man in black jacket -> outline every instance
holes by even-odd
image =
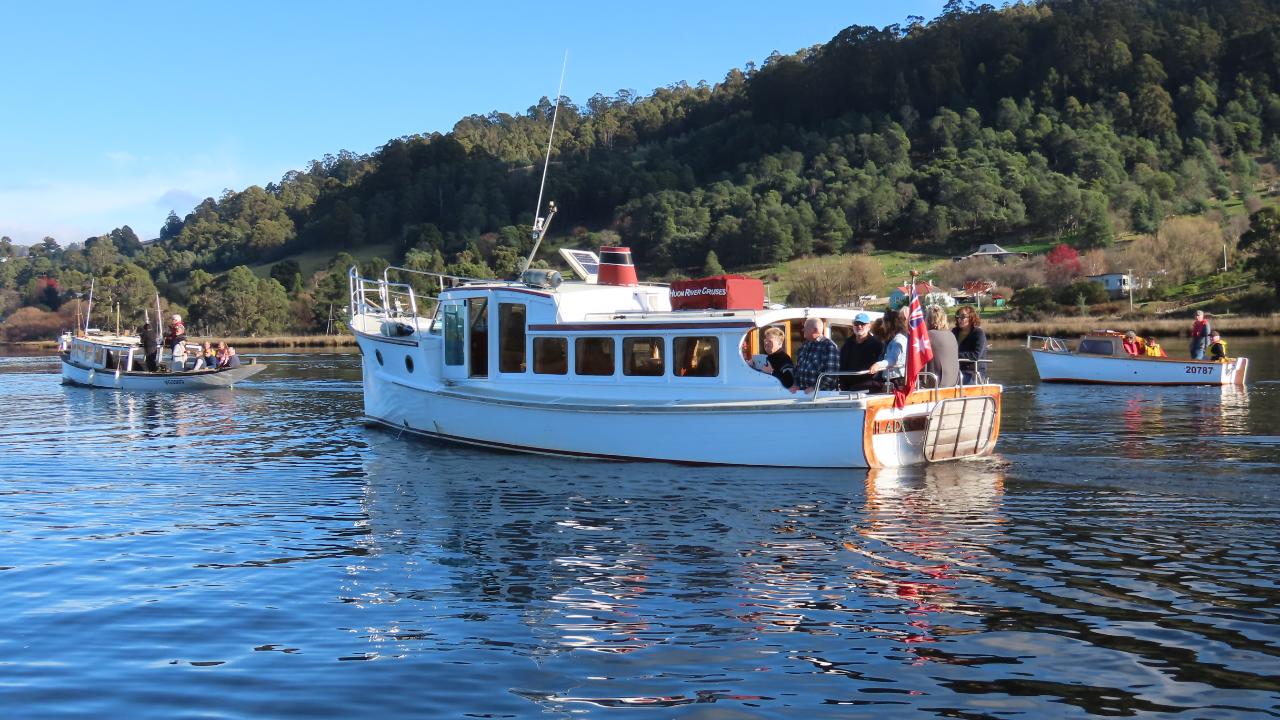
[[[158,338],[150,323],[145,323],[140,330],[140,342],[145,354],[145,365],[148,372],[155,372],[158,368],[158,356],[160,345]]]
[[[855,317],[853,326],[854,332],[843,344],[840,354],[840,371],[865,371],[883,355],[883,342],[870,332],[871,317],[866,313],[858,313]],[[846,376],[841,378],[842,390],[870,390],[877,389],[879,385],[871,374],[864,376]]]

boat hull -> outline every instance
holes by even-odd
[[[884,395],[854,399],[834,393],[828,398],[754,402],[642,403],[590,403],[579,400],[520,400],[472,387],[422,388],[387,377],[365,365],[365,421],[422,437],[511,451],[625,461],[658,461],[705,465],[841,468],[893,467],[928,462],[925,440],[930,414],[946,400],[990,398],[991,409],[985,419],[973,413],[965,427],[947,436],[945,442],[979,450],[968,455],[990,454],[999,431],[999,386],[980,386],[916,392],[904,409],[894,409],[892,396]],[[929,442],[937,442],[937,423]]]
[[[128,372],[86,368],[70,362],[64,357],[62,361],[62,383],[86,387],[117,389],[133,391],[178,392],[227,389],[259,373],[268,366],[262,364],[247,364],[236,368],[214,371],[201,371],[170,373]]]
[[[1236,358],[1226,362],[1221,362],[1160,358],[1136,358],[1081,354],[1032,349],[1031,353],[1041,382],[1138,385],[1244,385],[1248,366],[1248,358]]]

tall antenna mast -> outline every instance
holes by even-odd
[[[535,209],[535,218],[531,234],[535,243],[533,248],[521,267],[521,274],[529,268],[538,250],[541,240],[545,236],[556,211],[554,201],[548,202],[548,215],[545,219],[539,215],[542,208],[542,202],[549,165],[555,128],[558,115],[558,108],[563,89],[563,82],[567,66],[568,51],[566,49],[562,65],[562,72],[553,110],[553,115],[537,202]]]

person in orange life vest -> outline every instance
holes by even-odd
[[[1126,353],[1131,356],[1145,356],[1145,351],[1142,342],[1136,335],[1134,331],[1131,330],[1126,333],[1125,339],[1123,341],[1123,347]]]
[[[1154,336],[1146,337],[1145,344],[1145,352],[1148,357],[1167,357],[1167,354],[1157,342]]]

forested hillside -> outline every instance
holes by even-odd
[[[1169,215],[1200,212],[1213,202],[1258,194],[1260,173],[1280,158],[1280,3],[1261,0],[1046,0],[999,8],[952,1],[937,19],[912,18],[888,28],[848,27],[823,45],[730,71],[718,85],[672,85],[642,97],[629,91],[560,105],[547,193],[561,208],[555,233],[580,246],[621,240],[649,273],[701,272],[711,252],[729,270],[813,255],[890,248],[952,253],[992,240],[1060,240],[1079,250],[1108,246],[1120,232],[1154,233]],[[307,254],[329,256],[377,245],[384,260],[424,268],[510,273],[529,248],[529,231],[553,105],[545,97],[523,115],[494,114],[463,117],[449,133],[395,138],[368,155],[340,152],[267,185],[208,199],[183,219],[173,214],[156,242],[141,244],[127,227],[66,250],[53,241],[0,267],[0,287],[10,294],[0,310],[49,300],[48,277],[61,289],[78,288],[92,272],[129,303],[153,282],[173,301],[200,311],[234,283],[238,293],[257,282],[273,317],[262,329],[323,329],[327,306],[344,299],[345,279],[285,263],[262,281],[226,271]]]

